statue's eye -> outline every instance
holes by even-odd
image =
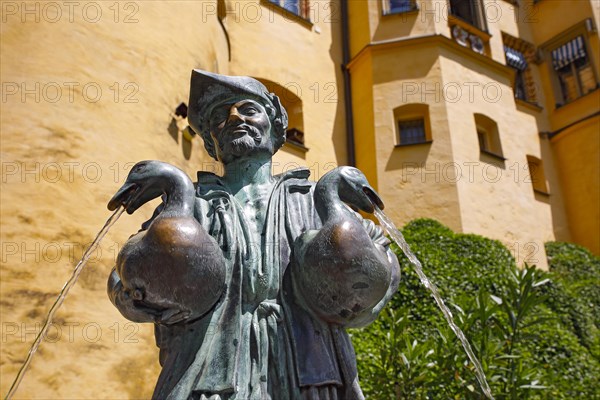
[[[219,111],[221,112],[216,112],[212,114],[211,120],[214,124],[218,125],[219,124],[227,119],[227,113],[223,111]]]
[[[244,114],[249,115],[254,115],[258,113],[258,111],[255,107],[249,106],[251,107],[247,107],[243,109]]]

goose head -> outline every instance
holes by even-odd
[[[179,189],[181,192],[184,186],[191,186],[193,191],[193,185],[185,173],[179,169],[165,162],[152,160],[148,161],[141,161],[134,165],[129,173],[125,182],[108,203],[108,209],[112,211],[121,205],[125,205],[127,213],[131,214],[144,204],[164,194],[168,196],[174,196],[178,193],[170,193]]]
[[[385,208],[383,202],[379,196],[369,183],[366,177],[359,169],[351,167],[342,167],[339,174],[340,178],[338,192],[341,200],[350,205],[363,211],[370,213],[374,212],[374,204],[381,209]]]

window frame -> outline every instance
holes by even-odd
[[[469,0],[465,2],[470,6],[471,10],[471,14],[475,17],[475,21],[470,21],[462,17],[455,13],[456,9],[453,10],[452,4],[453,0],[447,0],[448,8],[448,14],[453,17],[483,32],[488,33],[487,18],[485,12],[485,8],[482,0]]]
[[[311,13],[310,12],[311,8],[310,4],[310,0],[298,0],[299,13],[295,13],[295,12],[285,7],[285,2],[291,0],[262,0],[262,2],[268,4],[266,5],[273,6],[273,10],[278,10],[283,13],[287,16],[292,16],[301,20],[308,23],[312,24],[310,17]]]
[[[427,134],[425,126],[425,117],[417,117],[419,118],[402,119],[396,120],[397,128],[397,144],[401,146],[406,146],[411,145],[422,144],[427,142]],[[419,133],[423,135],[418,137],[419,141],[413,141],[403,140],[403,131],[402,124],[405,123],[415,123],[415,122],[419,124],[419,128],[423,129],[419,129]]]
[[[533,65],[539,63],[539,58],[537,48],[532,44],[519,38],[510,35],[502,31],[502,35],[505,57],[507,66],[515,70],[515,77],[513,85],[513,92],[515,100],[521,101],[538,107],[538,95],[534,78]],[[524,69],[520,69],[514,66],[509,62],[506,48],[521,53],[527,65]],[[524,97],[518,96],[518,85],[521,84]]]
[[[479,148],[480,153],[490,156],[501,161],[507,161],[504,156],[500,134],[497,122],[484,114],[478,113],[473,114]]]
[[[385,15],[405,14],[407,13],[418,12],[419,8],[416,0],[406,0],[409,4],[409,8],[405,10],[393,11],[391,8],[391,4],[390,4],[392,0],[381,0],[381,5],[382,15],[387,16]]]
[[[593,53],[588,50],[591,48],[589,41],[589,37],[595,30],[590,18],[588,18],[574,25],[568,29],[560,33],[540,46],[543,50],[544,56],[544,60],[547,64],[549,71],[554,101],[555,108],[559,108],[572,103],[585,96],[592,93],[600,88],[600,83],[596,69],[596,64],[598,61],[593,58]],[[574,76],[576,84],[577,97],[568,101],[562,87],[558,70],[554,69],[552,53],[555,50],[577,38],[580,35],[583,40],[583,46],[586,54],[586,58],[593,75],[596,84],[595,88],[586,93],[582,93],[582,87],[579,75],[574,62],[568,64],[571,68],[571,72]]]
[[[550,192],[548,188],[547,180],[545,176],[543,161],[539,158],[535,156],[527,154],[526,157],[528,168],[529,177],[534,193],[543,194],[541,195],[549,196]]]
[[[424,144],[429,144],[433,142],[429,116],[429,105],[425,103],[408,103],[395,108],[393,112],[395,139],[395,147],[417,146]],[[424,135],[424,139],[423,141],[408,143],[402,143],[402,137],[400,125],[402,122],[415,121],[418,120],[423,120]]]

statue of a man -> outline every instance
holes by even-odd
[[[119,261],[109,280],[108,289],[111,300],[124,316],[137,322],[154,322],[162,369],[153,399],[363,399],[358,382],[354,351],[345,327],[363,326],[372,322],[397,289],[399,278],[398,264],[381,229],[349,207],[373,213],[373,204],[383,205],[360,171],[349,167],[338,168],[328,173],[316,184],[307,180],[308,169],[296,169],[273,177],[271,170],[272,155],[284,144],[287,125],[287,115],[278,98],[257,81],[247,77],[231,77],[195,70],[192,74],[188,119],[192,128],[202,136],[208,153],[224,165],[224,176],[200,171],[192,190],[192,209],[182,213],[198,222],[206,239],[191,250],[205,258],[195,268],[201,270],[204,265],[218,265],[224,274],[207,274],[203,281],[176,283],[185,262],[173,255],[178,241],[171,238],[171,245],[152,245],[152,260],[159,260],[159,267],[145,266],[145,272],[136,272],[141,261]],[[168,192],[152,219],[143,225],[142,232],[150,233],[171,201]],[[180,297],[169,299],[169,292],[196,300],[199,313],[187,312]],[[161,280],[167,294],[156,296],[144,281]],[[127,210],[131,211],[162,192],[160,188],[152,190],[143,188],[149,195]],[[134,247],[140,244],[136,234],[127,243]],[[141,186],[158,185],[156,180],[149,180]],[[152,268],[175,272],[156,274]],[[123,197],[117,197],[117,203],[128,205]]]

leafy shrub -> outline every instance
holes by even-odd
[[[545,246],[550,269],[557,279],[548,289],[549,301],[547,305],[560,316],[561,322],[576,334],[581,344],[587,348],[596,359],[600,360],[600,314],[599,310],[600,304],[600,258],[595,256],[585,248],[574,244],[555,242],[548,242]]]
[[[523,269],[518,269],[509,251],[499,242],[475,235],[457,234],[434,220],[422,219],[411,222],[402,230],[412,250],[422,262],[426,274],[438,287],[447,304],[451,307],[455,320],[465,333],[480,360],[496,399],[584,399],[600,397],[600,364],[597,358],[598,331],[597,308],[599,273],[599,259],[578,246],[550,243],[546,245],[551,271],[547,273],[526,265]],[[357,355],[361,385],[368,398],[376,399],[479,399],[484,397],[476,382],[472,367],[458,341],[405,257],[397,247],[393,247],[399,258],[403,274],[400,288],[388,306],[371,326],[351,332]]]

